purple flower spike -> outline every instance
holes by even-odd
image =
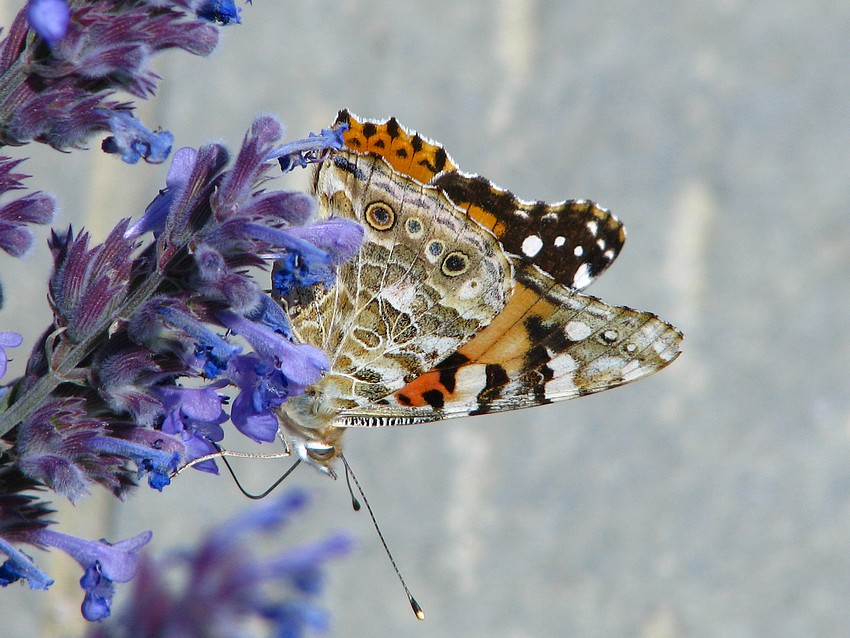
[[[337,535],[322,543],[290,548],[282,554],[287,559],[279,563],[275,555],[260,555],[261,535],[273,535],[276,544],[280,542],[279,530],[306,504],[304,492],[294,492],[271,498],[212,531],[197,546],[182,552],[179,560],[167,559],[156,561],[145,556],[133,584],[133,593],[109,625],[101,625],[93,633],[98,636],[131,635],[137,638],[156,638],[164,636],[243,636],[266,635],[281,638],[300,638],[328,628],[328,616],[316,603],[326,562],[335,559],[350,546],[350,541]],[[265,568],[268,562],[277,563],[277,569]]]
[[[5,375],[7,368],[7,364],[8,360],[5,352],[5,348],[11,348],[20,346],[24,342],[21,334],[14,332],[0,332],[0,380]]]
[[[27,9],[27,19],[32,29],[51,46],[64,37],[67,30],[70,18],[70,12],[68,6],[64,0],[30,0]]]

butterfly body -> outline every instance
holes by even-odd
[[[626,237],[621,223],[609,212],[588,201],[576,200],[554,204],[522,201],[483,178],[461,173],[442,147],[402,128],[395,120],[363,123],[343,110],[335,126],[347,124],[344,149],[332,152],[317,168],[314,185],[321,218],[353,218],[365,228],[364,242],[357,256],[338,268],[335,285],[302,290],[288,308],[296,338],[324,349],[331,363],[327,373],[304,393],[281,406],[281,431],[300,457],[328,473],[341,450],[341,437],[346,428],[415,424],[461,416],[530,407],[608,389],[660,370],[677,356],[681,334],[652,314],[614,306],[578,292],[615,259]]]

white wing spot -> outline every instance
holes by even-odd
[[[594,236],[596,236],[598,232],[598,226],[597,222],[592,220],[592,221],[587,222],[587,227],[590,233]]]
[[[543,247],[543,242],[539,236],[535,235],[530,235],[523,240],[521,247],[523,254],[527,257],[535,257]]]
[[[566,241],[565,237],[561,236],[559,236],[555,238],[554,242],[554,246],[559,248],[560,247],[564,245]]]
[[[566,336],[570,341],[577,342],[586,339],[592,332],[592,330],[588,324],[578,321],[570,321],[565,325],[564,330]]]
[[[604,251],[605,249],[605,243],[604,239],[598,239],[597,242],[596,242],[600,249]]]
[[[580,257],[584,254],[584,250],[583,246],[579,245],[577,245],[574,249],[574,254],[576,257]]]
[[[617,341],[619,335],[617,331],[612,329],[608,329],[603,332],[602,336],[604,340],[610,343]]]
[[[592,280],[589,270],[589,266],[587,263],[583,263],[577,270],[572,282],[572,286],[577,289],[581,289],[587,286]]]
[[[554,378],[559,378],[569,375],[571,379],[573,373],[578,369],[578,365],[574,358],[566,354],[562,354],[560,355],[556,355],[547,365],[554,374]]]

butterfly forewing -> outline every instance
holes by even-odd
[[[483,177],[466,175],[454,170],[440,174],[431,183],[443,190],[451,200],[468,212],[471,217],[489,229],[497,236],[508,253],[541,268],[561,284],[577,290],[585,288],[615,260],[625,242],[625,231],[621,222],[608,211],[587,200],[572,200],[553,204],[521,201],[510,192],[497,187]]]

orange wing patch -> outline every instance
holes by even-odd
[[[570,291],[532,266],[520,265],[517,270],[517,282],[511,300],[490,325],[428,372],[394,393],[392,397],[397,405],[418,410],[420,421],[528,407],[593,393],[630,382],[663,368],[678,356],[681,333],[652,314],[621,307],[608,306],[595,298]]]
[[[625,232],[620,221],[607,210],[588,200],[571,200],[552,204],[520,200],[512,193],[495,185],[484,177],[462,173],[442,146],[404,128],[393,118],[380,122],[359,120],[347,110],[341,110],[334,125],[348,124],[349,128],[342,136],[348,150],[376,155],[385,159],[396,171],[421,183],[437,187],[472,219],[501,241],[506,252],[535,264],[565,286],[578,290],[585,287],[611,264],[621,249],[625,240]]]
[[[439,408],[452,401],[457,385],[457,371],[470,362],[487,366],[487,374],[492,377],[491,382],[496,383],[496,377],[503,378],[504,382],[521,371],[524,358],[534,345],[523,319],[532,315],[540,317],[550,316],[558,309],[551,302],[519,282],[515,287],[511,298],[501,313],[481,332],[429,372],[425,373],[394,393],[394,397],[399,404],[411,407],[432,407]]]
[[[448,170],[456,170],[457,167],[442,146],[406,129],[393,117],[383,122],[365,121],[361,122],[347,110],[341,110],[338,115],[334,127],[347,123],[350,127],[343,135],[343,140],[349,149],[362,153],[371,153],[385,158],[395,170],[424,184],[429,183],[435,175]]]

